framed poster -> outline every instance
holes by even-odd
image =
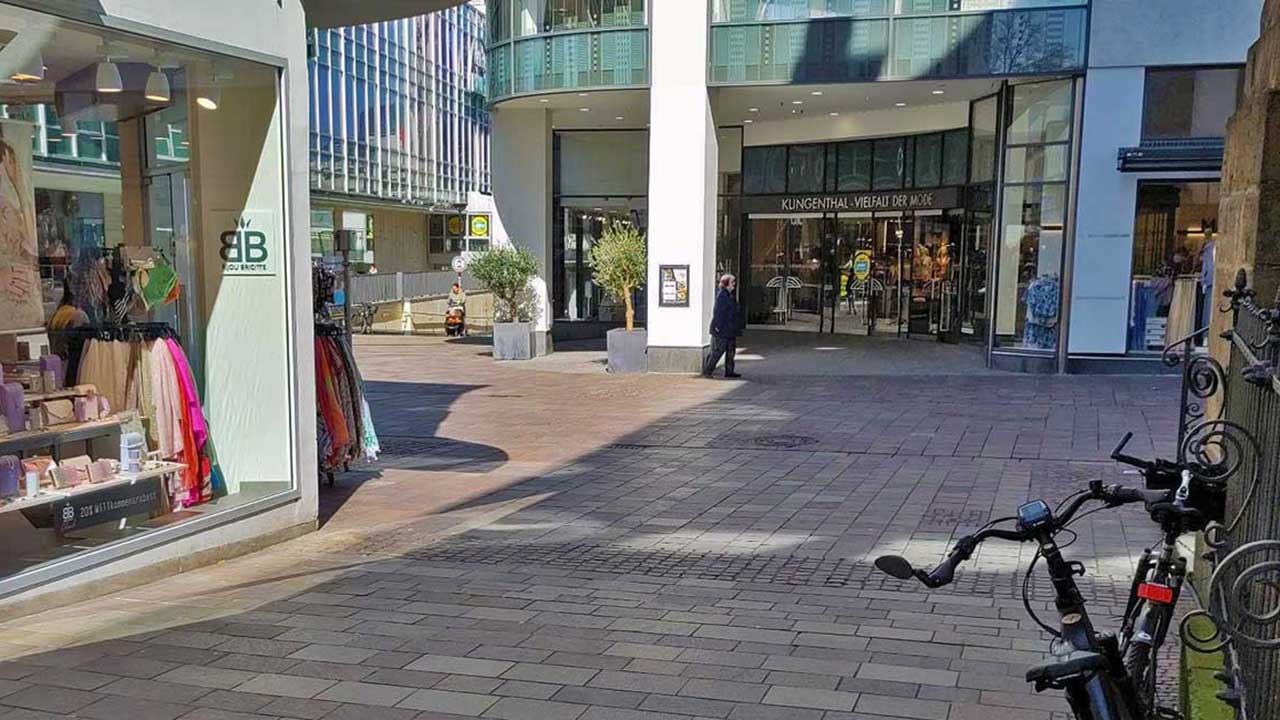
[[[689,265],[661,265],[659,274],[660,280],[660,307],[689,307],[690,303],[689,276]]]
[[[44,308],[39,274],[32,158],[32,126],[26,123],[8,121],[0,123],[0,331],[22,330],[40,327],[44,324]]]

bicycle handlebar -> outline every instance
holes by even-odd
[[[1094,481],[1087,492],[1075,498],[1067,508],[1046,528],[1030,528],[1013,530],[988,528],[960,539],[944,561],[928,572],[913,568],[906,559],[896,556],[882,556],[875,561],[876,567],[883,572],[899,579],[916,579],[931,590],[950,584],[959,565],[968,560],[980,544],[989,539],[999,539],[1017,542],[1025,542],[1038,539],[1045,533],[1052,535],[1069,525],[1076,514],[1085,503],[1096,500],[1106,502],[1109,507],[1116,507],[1127,504],[1142,503],[1149,505],[1167,501],[1172,493],[1167,490],[1147,490],[1116,485],[1105,486],[1099,481]]]

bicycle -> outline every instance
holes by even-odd
[[[377,306],[371,303],[362,303],[355,307],[354,317],[355,325],[360,330],[360,334],[367,335],[372,333],[375,318],[377,311]]]
[[[1186,561],[1177,555],[1176,540],[1185,532],[1198,532],[1220,519],[1225,500],[1221,485],[1200,479],[1187,466],[1163,460],[1145,461],[1122,453],[1133,434],[1129,432],[1111,454],[1114,460],[1138,468],[1146,482],[1146,490],[1093,480],[1087,489],[1065,499],[1054,512],[1043,499],[1021,505],[1016,516],[994,520],[974,534],[960,539],[944,561],[930,572],[914,569],[908,560],[894,555],[876,558],[875,567],[900,580],[916,579],[932,590],[951,584],[958,566],[971,557],[981,543],[989,539],[1039,543],[1038,550],[1022,581],[1022,599],[1025,610],[1035,622],[1053,637],[1050,651],[1059,661],[1031,668],[1025,676],[1038,692],[1062,690],[1077,720],[1144,720],[1180,717],[1176,712],[1157,706],[1155,695],[1156,654],[1166,638],[1186,574]],[[1096,631],[1074,578],[1085,574],[1084,564],[1065,560],[1055,537],[1075,521],[1094,512],[1142,502],[1153,519],[1163,530],[1159,550],[1147,549],[1135,573],[1119,635]],[[1037,564],[1044,559],[1054,590],[1061,628],[1056,629],[1036,616],[1029,599],[1030,580]],[[1079,510],[1091,500],[1106,504],[1077,517]],[[1014,531],[994,527],[1007,521],[1017,521]]]

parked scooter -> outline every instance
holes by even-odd
[[[445,315],[445,328],[447,337],[464,337],[466,333],[466,296],[459,283],[455,283],[448,297]]]

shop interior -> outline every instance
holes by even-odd
[[[277,71],[272,68],[4,6],[0,8],[0,492],[0,577],[285,491],[291,483],[229,472],[214,446],[221,430],[209,409],[210,377],[225,374],[221,366],[211,367],[206,351],[219,309],[228,310],[218,244],[233,246],[246,226],[199,244],[197,238],[222,208],[245,207],[249,187],[259,178],[278,178],[269,202],[278,202],[280,169],[260,165],[262,157],[279,158]],[[217,159],[197,153],[202,141],[214,145],[230,132],[239,132],[244,142],[215,149]]]

